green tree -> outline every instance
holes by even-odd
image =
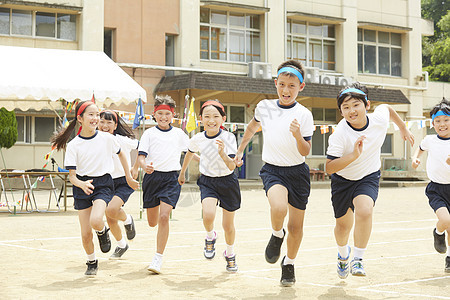
[[[10,148],[14,145],[18,138],[17,123],[16,117],[14,111],[9,111],[4,108],[0,108],[0,148]]]

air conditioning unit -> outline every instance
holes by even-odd
[[[320,78],[320,83],[322,84],[331,85],[335,85],[336,81],[336,77],[332,75],[321,75]]]
[[[304,81],[307,83],[320,83],[319,70],[319,68],[309,67],[304,67]]]
[[[335,84],[339,86],[348,86],[352,84],[354,82],[352,78],[350,77],[338,77],[336,78],[336,82]]]
[[[265,79],[272,79],[272,75],[271,71],[272,69],[272,65],[268,63],[254,62],[249,62],[248,65],[249,70],[248,71],[248,76],[252,78]]]

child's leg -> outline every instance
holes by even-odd
[[[93,239],[92,228],[90,224],[90,218],[92,206],[88,208],[82,210],[78,210],[78,214],[81,232],[82,243],[84,248],[87,255],[92,255],[94,252],[94,246]]]
[[[344,216],[341,217],[336,219],[336,223],[334,231],[334,233],[337,245],[342,247],[348,245],[349,235],[353,226],[354,216],[354,214],[350,207],[347,212]]]
[[[372,218],[374,202],[373,199],[366,195],[359,195],[354,198],[353,202],[355,209],[355,219],[354,240],[356,248],[364,249],[366,248],[371,234],[372,226]],[[357,254],[355,252],[355,257]]]
[[[303,235],[303,227],[305,212],[305,210],[301,210],[294,207],[288,204],[289,210],[289,218],[287,228],[288,228],[287,245],[287,258],[291,260],[295,259],[297,255]]]
[[[273,231],[279,231],[283,229],[284,219],[286,217],[288,209],[288,190],[283,185],[275,184],[268,190],[267,194],[270,206],[271,220],[272,227]]]
[[[172,206],[166,203],[162,202],[161,201],[159,208],[159,216],[157,238],[157,249],[156,253],[163,254],[164,251],[168,240],[169,234],[169,224],[170,214],[173,208]]]
[[[93,204],[90,216],[90,224],[93,229],[97,231],[101,231],[103,230],[105,226],[104,224],[103,217],[105,214],[106,207],[107,205],[105,201],[100,199],[98,199],[93,201]]]
[[[225,239],[227,246],[227,247],[231,247],[234,245],[235,239],[235,230],[234,221],[235,211],[231,212],[224,209],[223,208],[223,213],[222,224],[224,231]],[[233,249],[229,249],[231,250],[227,252],[227,255],[231,256],[235,253],[228,253],[229,252],[234,252]]]
[[[202,203],[203,219],[203,223],[205,228],[207,232],[209,232],[213,231],[214,227],[214,222],[216,213],[217,199],[212,197],[208,197],[203,199]]]
[[[438,209],[435,212],[438,219],[436,226],[437,231],[442,232],[446,231],[446,229],[449,233],[450,229],[450,214],[447,208],[446,207],[442,207]]]
[[[107,207],[106,210],[106,216],[107,222],[111,232],[116,240],[117,241],[121,241],[123,238],[121,229],[118,223],[118,220],[125,221],[127,217],[126,214],[122,208],[122,206],[124,203],[118,196],[114,196],[110,202],[109,202]]]
[[[150,227],[154,227],[158,225],[160,206],[159,204],[158,206],[150,208],[147,208],[147,220]]]

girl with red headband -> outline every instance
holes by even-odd
[[[114,252],[109,259],[119,259],[126,252],[129,247],[125,239],[122,234],[118,221],[123,221],[126,234],[128,240],[132,240],[136,234],[133,218],[130,214],[126,214],[122,207],[127,201],[129,197],[134,191],[127,183],[125,174],[122,169],[121,163],[117,155],[113,155],[114,165],[114,170],[111,174],[114,184],[114,194],[106,209],[106,217],[110,230],[118,244]],[[135,137],[130,127],[112,110],[105,110],[100,113],[100,120],[98,128],[101,131],[113,134],[120,146],[121,150],[125,154],[128,164],[131,165],[130,152],[138,148],[139,142]],[[138,169],[137,163],[135,163],[131,171],[132,175],[137,175]]]
[[[187,150],[189,138],[182,130],[171,125],[174,115],[175,103],[171,96],[155,96],[154,112],[153,116],[157,123],[157,126],[147,129],[142,136],[140,141],[139,148],[138,163],[145,172],[142,185],[143,189],[143,206],[146,210],[148,223],[150,227],[154,227],[158,225],[156,252],[151,263],[148,267],[148,271],[159,274],[161,270],[163,255],[168,239],[169,233],[169,220],[172,209],[175,209],[177,203],[181,192],[181,186],[177,183],[178,172],[181,168],[180,161],[182,152]]]
[[[189,147],[189,151],[186,155],[178,180],[180,184],[185,184],[185,172],[195,152],[200,152],[200,176],[197,183],[200,188],[203,213],[203,223],[207,233],[205,240],[204,256],[208,259],[213,259],[215,255],[215,245],[217,238],[217,234],[214,230],[214,223],[217,205],[223,208],[223,219],[222,223],[224,231],[227,247],[223,254],[227,262],[226,269],[230,272],[236,272],[238,269],[236,262],[236,256],[234,252],[235,231],[234,222],[235,211],[240,208],[241,199],[239,183],[236,175],[234,172],[236,165],[233,159],[237,150],[237,145],[235,136],[231,133],[223,129],[222,125],[226,118],[225,110],[222,104],[215,100],[209,100],[203,104],[200,111],[200,115],[205,131],[198,133],[190,140]]]
[[[90,276],[96,275],[98,268],[98,261],[95,256],[93,240],[92,229],[96,230],[101,250],[104,254],[110,250],[111,244],[108,233],[109,229],[104,224],[103,217],[107,206],[113,195],[113,181],[110,175],[113,171],[113,155],[118,154],[124,170],[128,184],[134,189],[138,188],[138,182],[132,179],[128,164],[124,154],[121,150],[119,145],[112,135],[97,130],[99,119],[99,110],[95,103],[88,101],[82,101],[75,108],[75,118],[70,122],[68,127],[62,129],[51,138],[52,143],[58,150],[66,149],[64,167],[69,170],[69,179],[73,186],[74,207],[78,212],[81,231],[82,242],[88,258],[85,275]],[[66,145],[78,121],[80,125],[79,134]]]

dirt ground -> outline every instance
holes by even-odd
[[[330,189],[313,189],[306,213],[303,241],[295,265],[297,282],[293,288],[279,287],[281,272],[279,262],[273,265],[264,262],[264,249],[271,234],[268,203],[263,190],[246,190],[242,192],[242,206],[236,215],[237,240],[236,246],[238,273],[230,274],[225,271],[225,261],[220,254],[226,249],[221,224],[221,213],[217,213],[216,226],[219,236],[216,246],[216,257],[208,262],[202,255],[205,234],[201,218],[201,209],[198,190],[184,187],[180,202],[172,217],[170,238],[165,252],[161,275],[152,275],[146,270],[155,252],[156,229],[148,226],[145,217],[140,221],[139,202],[139,192],[134,193],[124,209],[136,219],[137,236],[130,244],[130,248],[121,261],[107,260],[111,253],[101,253],[95,237],[96,253],[99,259],[99,271],[95,278],[84,277],[86,255],[81,244],[77,214],[72,208],[73,200],[69,199],[70,205],[67,212],[22,214],[13,216],[0,208],[0,251],[2,259],[0,290],[0,299],[71,299],[83,297],[83,299],[134,299],[138,297],[154,299],[257,299],[262,298],[301,299],[450,299],[450,274],[444,272],[445,255],[439,254],[434,250],[432,232],[437,219],[428,205],[423,185],[413,187],[381,188],[379,198],[375,207],[373,231],[365,258],[366,277],[349,277],[345,280],[339,279],[336,273],[336,262],[337,252],[333,233],[334,221],[330,198]],[[38,205],[44,207],[48,200],[46,192],[38,192]],[[282,250],[283,255],[287,252],[284,244]],[[116,243],[112,237],[114,250]]]

